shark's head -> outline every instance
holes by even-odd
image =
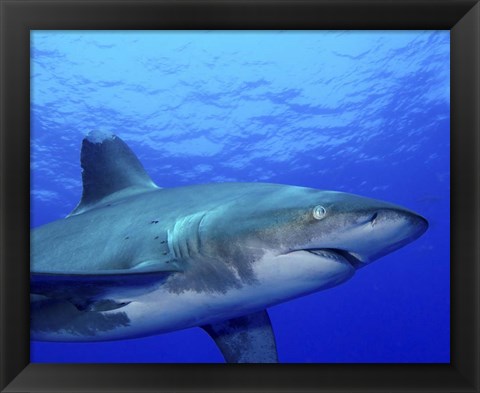
[[[292,251],[305,250],[314,253],[333,253],[341,256],[356,268],[362,267],[400,248],[416,239],[424,233],[428,227],[428,223],[426,219],[410,210],[388,203],[351,194],[327,191],[319,191],[316,193],[312,192],[308,203],[299,200],[297,213],[303,217],[300,221],[292,222],[291,228],[294,228],[296,239],[289,247]]]
[[[388,203],[347,193],[317,190],[308,188],[276,185],[258,185],[257,193],[246,190],[244,197],[236,199],[215,212],[208,220],[217,240],[215,245],[216,251],[224,255],[224,259],[254,261],[261,258],[266,254],[279,257],[288,264],[288,257],[295,263],[302,259],[314,264],[316,259],[324,261],[329,259],[341,262],[356,270],[400,248],[421,236],[429,226],[427,220],[419,215],[405,208]]]

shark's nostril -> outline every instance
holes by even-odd
[[[372,216],[370,220],[371,225],[373,226],[375,225],[378,214],[376,211]]]

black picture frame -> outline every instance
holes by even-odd
[[[0,0],[1,51],[0,228],[0,314],[1,318],[0,385],[2,392],[101,392],[210,392],[231,391],[239,392],[376,391],[480,392],[480,385],[479,231],[480,33],[480,3],[470,0],[368,0],[223,0],[59,0]],[[31,29],[94,29],[98,30],[133,29],[343,29],[447,29],[451,31],[451,290],[451,364],[376,364],[240,365],[186,364],[29,364],[29,215],[30,41]]]

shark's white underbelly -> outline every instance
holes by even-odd
[[[186,290],[180,293],[167,290],[169,286],[161,286],[157,289],[134,298],[122,296],[120,291],[114,301],[128,303],[126,306],[108,311],[82,313],[83,322],[77,323],[95,324],[99,316],[106,320],[120,322],[106,325],[104,329],[87,329],[88,334],[81,334],[84,330],[79,326],[74,329],[56,329],[49,332],[38,332],[33,335],[40,339],[56,341],[94,341],[124,339],[153,335],[197,326],[201,326],[256,312],[281,302],[340,284],[352,276],[355,269],[343,259],[324,258],[303,251],[287,255],[277,256],[267,255],[256,265],[255,272],[256,279],[255,283],[226,291],[225,293],[217,292]]]

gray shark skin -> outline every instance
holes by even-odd
[[[81,157],[83,189],[82,201],[67,218],[31,230],[31,339],[50,341],[99,341],[134,338],[201,326],[215,341],[227,362],[278,362],[274,335],[266,309],[276,304],[341,284],[351,278],[357,270],[415,240],[427,230],[428,222],[412,211],[389,203],[344,193],[277,184],[253,183],[229,183],[200,185],[163,189],[153,183],[134,154],[118,136],[92,132],[83,140]]]

